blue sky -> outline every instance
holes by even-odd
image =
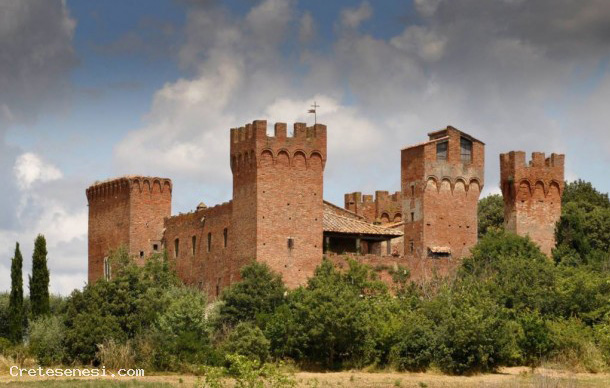
[[[0,63],[0,172],[4,179],[4,196],[0,206],[0,288],[8,288],[10,259],[15,241],[21,241],[24,256],[29,258],[36,233],[47,235],[53,292],[66,293],[86,280],[86,254],[87,212],[84,189],[94,181],[129,173],[166,176],[174,180],[173,213],[191,211],[201,200],[210,205],[231,199],[231,176],[228,163],[228,129],[261,118],[274,122],[313,121],[306,111],[314,99],[321,105],[318,119],[329,127],[329,146],[325,182],[325,198],[341,205],[344,192],[400,189],[400,148],[426,139],[426,133],[451,124],[487,142],[485,195],[498,192],[499,153],[514,150],[566,153],[566,179],[586,178],[602,191],[609,192],[610,133],[607,103],[610,93],[610,4],[603,0],[517,0],[309,1],[286,0],[174,1],[167,0],[115,1],[5,0],[0,3]]]

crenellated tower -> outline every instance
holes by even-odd
[[[484,143],[455,128],[449,126],[444,129],[430,133],[428,142],[406,148],[401,151],[401,185],[402,189],[405,255],[419,259],[436,259],[443,260],[455,258],[459,259],[469,254],[471,247],[477,243],[477,209],[478,199],[484,183]]]
[[[89,209],[88,234],[88,282],[93,282],[103,276],[109,276],[110,266],[105,259],[110,251],[125,246],[130,254],[141,260],[153,253],[162,249],[164,218],[171,215],[171,203],[172,183],[170,179],[154,177],[132,176],[127,176],[93,184],[86,191]]]
[[[500,155],[501,181],[501,187],[504,200],[504,224],[506,229],[523,236],[529,235],[532,240],[537,243],[545,254],[550,255],[555,245],[555,237],[554,233],[555,225],[561,215],[561,197],[564,186],[564,155],[552,153],[547,159],[544,152],[533,152],[531,162],[526,162],[525,152],[519,151],[512,151]]]
[[[323,247],[323,173],[326,160],[326,126],[321,124],[308,127],[303,123],[295,123],[292,136],[288,136],[286,123],[275,123],[273,136],[267,136],[267,121],[258,120],[244,127],[231,129],[230,159],[233,176],[233,233],[240,238],[233,245],[233,254],[239,268],[252,259],[267,263],[274,270],[282,274],[287,287],[294,287],[304,283],[322,259]]]
[[[392,222],[400,222],[402,219],[402,196],[400,191],[391,194],[387,191],[381,191],[377,190],[374,195],[363,195],[359,192],[348,193],[344,195],[344,208],[364,217],[368,221],[374,223],[386,224]]]

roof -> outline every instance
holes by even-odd
[[[363,220],[367,219],[363,216],[349,210],[336,205],[332,203],[325,200],[323,202],[325,211],[328,210],[332,212],[333,211],[347,217]]]
[[[448,130],[454,130],[458,132],[463,136],[468,138],[473,141],[480,142],[478,143],[485,144],[483,142],[464,132],[450,125],[449,124],[446,128],[439,130],[433,131],[427,134],[430,136],[430,137]]]
[[[428,144],[443,141],[449,139],[449,136],[443,136],[445,137],[441,137],[423,142],[413,145],[402,148],[402,150],[403,150],[420,147]]]
[[[372,224],[368,222],[350,217],[342,216],[325,207],[323,215],[323,228],[324,232],[329,232],[349,234],[370,235],[393,237],[399,237],[403,235],[402,231]]]

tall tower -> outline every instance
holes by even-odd
[[[564,155],[552,153],[547,159],[542,152],[532,152],[532,160],[527,164],[525,158],[525,153],[521,151],[513,151],[500,155],[501,179],[501,185],[504,201],[504,224],[506,229],[523,236],[529,235],[532,240],[539,245],[541,249],[546,255],[550,255],[555,245],[555,225],[561,215],[561,197],[564,186]]]
[[[326,125],[319,124],[307,128],[304,123],[295,123],[293,136],[287,136],[286,123],[276,123],[274,136],[267,136],[267,121],[258,120],[244,127],[232,129],[230,153],[233,178],[233,202],[232,223],[235,236],[241,236],[233,245],[234,259],[239,267],[254,259],[265,263],[282,275],[287,287],[293,287],[302,284],[312,275],[316,266],[321,262],[323,251],[323,174],[326,158]]]
[[[162,251],[161,242],[163,235],[163,227],[164,218],[171,215],[171,199],[172,185],[171,180],[165,178],[134,176],[128,176],[93,184],[86,191],[89,209],[88,240],[88,282],[93,282],[101,277],[109,274],[110,267],[106,259],[110,250],[114,250],[122,246],[126,247],[131,255],[142,260],[155,251]]]
[[[484,143],[448,125],[448,128],[430,133],[428,142],[403,149],[401,153],[401,189],[402,187],[405,254],[407,257],[439,259],[461,258],[469,254],[470,248],[477,243],[477,203],[484,181]]]

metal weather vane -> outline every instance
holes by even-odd
[[[310,109],[309,108],[308,113],[313,113],[314,115],[314,124],[317,124],[317,108],[320,106],[318,105],[317,104],[315,100],[313,105],[310,106],[314,109]]]

